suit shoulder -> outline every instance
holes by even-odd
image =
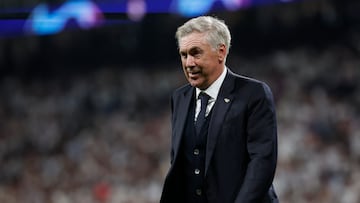
[[[176,96],[183,94],[187,92],[191,89],[191,85],[190,84],[186,84],[174,90],[172,94],[173,97]]]
[[[251,95],[254,95],[250,97],[266,97],[270,99],[273,99],[273,94],[270,87],[266,82],[253,78],[237,74],[234,73],[232,74],[235,78],[235,83],[236,89],[240,90],[246,90],[248,91],[245,91],[249,93],[249,97]]]
[[[260,88],[265,90],[266,91],[271,91],[269,86],[266,82],[253,78],[237,74],[233,74],[235,77],[236,83],[241,83],[242,85],[246,85],[253,88]]]

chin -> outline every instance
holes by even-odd
[[[203,90],[207,88],[202,85],[197,84],[193,84],[195,85],[191,85],[193,86],[200,89],[201,90]]]
[[[192,80],[188,82],[192,85],[190,86],[198,87],[199,85],[200,84],[196,81],[195,81]]]
[[[190,80],[189,82],[191,86],[196,87],[200,89],[204,89],[205,88],[201,88],[204,87],[204,83],[199,82],[201,81],[195,80]]]

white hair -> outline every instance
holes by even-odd
[[[224,22],[224,21],[211,16],[202,16],[191,19],[177,29],[176,34],[175,36],[179,44],[179,40],[184,37],[194,32],[203,33],[205,33],[206,38],[208,42],[213,48],[217,49],[219,45],[225,44],[226,48],[228,54],[229,51],[231,42],[231,35],[229,30],[227,26]]]

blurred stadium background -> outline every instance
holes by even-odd
[[[233,40],[227,65],[235,72],[266,81],[273,90],[277,107],[279,139],[279,154],[277,171],[274,183],[282,203],[360,203],[360,98],[359,94],[360,72],[360,2],[356,0],[267,0],[180,1],[106,0],[101,1],[71,0],[36,1],[2,0],[0,4],[0,203],[154,203],[159,201],[163,180],[169,166],[170,126],[169,98],[172,91],[186,82],[182,74],[174,35],[176,28],[190,17],[202,14],[214,15],[224,19],[231,29]]]

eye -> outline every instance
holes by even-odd
[[[186,59],[187,57],[187,53],[183,52],[180,52],[180,55],[182,59]]]
[[[199,53],[195,54],[192,56],[195,58],[200,58],[201,56],[201,54]]]
[[[189,54],[195,58],[200,58],[202,55],[203,51],[201,49],[197,48],[193,49],[192,49]]]

